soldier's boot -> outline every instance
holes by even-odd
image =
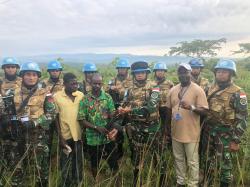
[[[229,183],[221,182],[220,183],[220,187],[229,187]]]

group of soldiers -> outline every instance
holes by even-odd
[[[117,74],[106,86],[102,86],[103,80],[95,64],[88,63],[83,66],[84,81],[77,84],[77,91],[83,93],[83,98],[79,105],[78,120],[82,126],[83,138],[83,147],[91,147],[87,151],[92,158],[99,159],[92,147],[98,142],[105,145],[102,149],[113,155],[107,160],[112,171],[116,172],[119,166],[117,161],[123,157],[123,150],[124,136],[128,139],[134,176],[133,185],[140,185],[142,181],[140,171],[145,163],[146,157],[151,156],[154,166],[160,170],[159,186],[166,186],[166,175],[168,170],[165,155],[167,150],[171,149],[171,121],[173,117],[168,102],[169,92],[174,86],[173,82],[167,79],[167,67],[165,63],[156,63],[153,68],[154,80],[149,80],[149,75],[151,71],[147,62],[143,61],[134,62],[131,66],[127,59],[119,59],[116,65]],[[0,186],[8,185],[15,186],[25,185],[26,179],[34,175],[38,186],[48,186],[48,180],[53,136],[55,129],[60,135],[60,121],[58,122],[58,110],[53,98],[56,93],[63,90],[67,82],[62,77],[63,67],[59,61],[50,61],[46,67],[50,77],[45,80],[40,80],[42,71],[36,62],[25,62],[20,66],[16,58],[8,57],[3,60],[2,67],[4,74],[0,84],[0,167]],[[202,130],[198,142],[203,179],[200,185],[214,185],[216,174],[220,177],[220,187],[228,187],[232,180],[232,154],[240,149],[241,138],[247,127],[247,97],[243,90],[233,83],[233,78],[236,74],[236,66],[234,60],[224,59],[220,60],[214,68],[215,79],[211,83],[200,75],[204,66],[202,59],[194,58],[187,64],[180,64],[180,67],[185,67],[187,71],[186,79],[200,86],[206,94],[209,106],[201,116],[200,125]],[[190,105],[182,108],[196,113],[196,106]],[[91,162],[93,178],[97,175],[95,162]],[[66,144],[60,143],[63,149],[68,148]],[[186,120],[180,116],[176,116],[181,120]],[[176,186],[185,186],[185,184],[180,184]],[[98,165],[100,161],[94,160]]]

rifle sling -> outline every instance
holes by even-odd
[[[30,92],[29,94],[22,102],[19,109],[18,108],[17,113],[20,113],[22,111],[25,106],[27,106],[28,103],[30,99],[34,94],[36,91],[38,87],[39,86],[35,86]]]

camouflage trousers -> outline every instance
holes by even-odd
[[[49,166],[49,158],[48,137],[48,133],[43,130],[39,129],[31,130],[23,130],[21,136],[14,140],[12,139],[2,139],[0,147],[0,166],[1,176],[0,180],[3,185],[12,186],[27,186],[27,181],[31,181],[31,183],[34,178],[36,183],[44,183],[48,180]]]
[[[232,171],[233,167],[232,160],[232,153],[229,148],[229,145],[231,141],[230,132],[230,127],[226,126],[216,126],[208,129],[207,125],[207,129],[204,130],[202,137],[202,149],[201,156],[202,154],[201,166],[203,169],[205,173],[204,174],[204,182],[209,184],[213,184],[216,181],[215,176],[219,176],[219,178],[220,182],[229,183],[231,182],[232,178]]]

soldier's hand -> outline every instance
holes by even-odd
[[[96,129],[99,133],[107,135],[105,134],[108,134],[108,130],[104,127],[96,127]]]
[[[107,134],[107,138],[112,141],[115,141],[118,133],[118,130],[114,128],[115,129],[113,129]]]
[[[240,149],[240,145],[232,141],[231,143],[230,141],[229,148],[231,152],[236,152]]]
[[[131,107],[125,106],[127,107],[120,107],[118,108],[118,112],[119,114],[123,114],[131,112]]]

